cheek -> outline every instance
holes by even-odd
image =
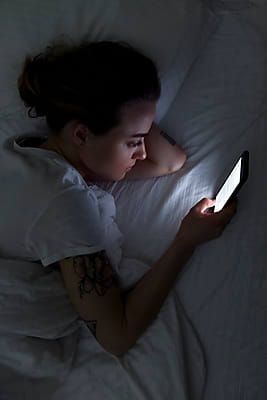
[[[101,149],[101,154],[97,158],[97,163],[103,165],[105,172],[109,172],[110,168],[115,172],[121,173],[122,169],[124,171],[128,166],[132,164],[131,160],[135,150],[135,148],[128,147],[126,143],[118,143],[114,145],[114,143],[110,144]]]
[[[120,169],[124,169],[126,168],[132,163],[131,160],[134,153],[134,149],[129,147],[126,145],[122,146],[120,146],[116,151],[115,157],[113,159],[113,163],[114,167],[115,165]]]

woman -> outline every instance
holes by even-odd
[[[147,272],[134,288],[126,293],[121,291],[116,274],[102,241],[101,221],[93,193],[94,188],[86,184],[99,180],[112,180],[147,178],[168,174],[182,167],[186,158],[181,148],[177,145],[153,123],[157,101],[160,96],[160,84],[156,67],[152,61],[125,43],[105,41],[71,46],[51,46],[34,58],[27,57],[18,84],[20,95],[26,106],[30,107],[29,116],[45,116],[51,132],[46,138],[19,137],[14,147],[18,152],[20,147],[34,149],[23,164],[38,179],[39,196],[23,233],[27,238],[27,258],[39,261],[45,266],[57,263],[62,274],[67,293],[79,316],[89,328],[103,348],[117,356],[121,355],[131,347],[157,315],[179,272],[199,244],[219,236],[236,211],[236,201],[217,214],[204,213],[206,209],[214,205],[214,200],[204,199],[191,209],[183,221],[174,241],[158,262]],[[50,159],[50,164],[45,164],[46,160]]]

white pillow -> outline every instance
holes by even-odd
[[[162,127],[179,143],[186,152],[191,162],[196,162],[215,152],[224,154],[220,162],[221,167],[229,168],[228,157],[236,158],[245,148],[244,140],[249,133],[251,127],[267,108],[267,92],[266,45],[257,29],[244,18],[229,14],[224,16],[223,20],[194,65],[161,123]]]
[[[93,40],[115,39],[124,40],[137,47],[156,62],[162,81],[162,95],[158,106],[157,119],[160,120],[167,110],[181,85],[189,69],[209,37],[216,28],[218,19],[200,0],[93,0],[47,0],[41,3],[34,0],[13,0],[9,2],[0,2],[0,46],[1,50],[0,103],[0,117],[14,109],[24,107],[17,90],[17,77],[21,71],[24,59],[26,54],[34,55],[42,51],[53,40],[63,36],[70,39],[74,42],[78,42],[82,39]]]

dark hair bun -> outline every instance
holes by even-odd
[[[45,73],[45,70],[48,66],[48,61],[39,54],[33,58],[29,56],[26,57],[24,63],[22,71],[17,81],[19,93],[25,105],[30,108],[28,112],[33,117],[37,117],[46,115],[46,104],[45,97],[43,91],[42,79]],[[32,115],[32,110],[35,110],[35,115]]]

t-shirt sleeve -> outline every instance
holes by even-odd
[[[34,258],[41,261],[45,267],[65,258],[80,255],[93,253],[104,249],[103,242],[103,237],[104,230],[101,221],[97,200],[93,193],[88,190],[75,188],[75,189],[63,192],[51,201],[47,207],[30,229],[27,236],[27,245]]]

